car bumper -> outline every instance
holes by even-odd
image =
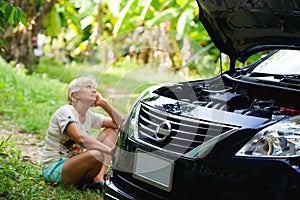
[[[298,199],[300,194],[299,195],[300,187],[295,185],[293,188],[293,186],[288,189],[284,192],[280,189],[282,193],[274,190],[274,194],[272,194],[268,191],[266,192],[263,187],[263,185],[260,192],[256,190],[252,194],[248,192],[247,196],[243,195],[234,195],[230,189],[225,193],[228,193],[224,195],[225,191],[221,192],[224,194],[220,195],[219,195],[215,193],[208,193],[204,195],[203,193],[199,193],[196,198],[192,198],[195,199],[207,196],[208,195],[212,197],[214,200],[215,198],[222,199],[276,199],[282,199],[291,200]],[[149,200],[152,198],[144,197],[142,191],[137,190],[135,194],[134,195],[130,193],[131,192],[122,189],[116,185],[114,183],[111,179],[106,182],[104,197],[102,198],[105,200],[121,200],[144,199]],[[158,199],[175,199],[173,198],[165,198],[162,197]],[[179,199],[185,199],[187,198],[183,198],[179,197]],[[247,186],[251,188],[251,185]],[[138,196],[134,196],[137,194],[139,194]],[[225,190],[225,188],[222,189]],[[156,199],[158,198],[153,198]]]
[[[102,198],[105,200],[123,200],[136,199],[128,194],[127,195],[127,191],[124,191],[117,187],[111,180],[111,178],[106,181],[104,197]]]
[[[111,176],[107,178],[104,190],[105,191],[103,196],[105,200],[122,200],[143,199],[160,200],[175,199],[169,196],[166,197],[165,194],[160,193],[154,193],[140,185],[138,185],[133,182],[123,178],[122,176],[118,176],[118,178],[117,178],[112,175],[113,176]]]

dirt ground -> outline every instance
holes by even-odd
[[[11,142],[15,142],[17,143],[14,147],[14,149],[18,150],[22,150],[22,158],[25,160],[29,160],[33,162],[38,164],[40,162],[42,154],[43,144],[43,139],[38,138],[37,135],[33,134],[14,132],[13,132],[5,130],[0,130],[0,138],[5,137],[3,138],[7,138],[11,133],[12,135]]]

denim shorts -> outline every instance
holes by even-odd
[[[42,170],[42,175],[44,178],[46,182],[48,182],[52,183],[57,182],[61,184],[62,182],[62,167],[64,163],[68,158],[61,158],[59,161]]]

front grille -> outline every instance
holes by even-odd
[[[177,153],[183,154],[190,151],[196,147],[213,138],[223,133],[231,130],[236,127],[202,120],[185,117],[178,115],[172,114],[165,111],[162,111],[149,106],[143,104],[140,109],[138,120],[138,139],[157,147],[160,148]],[[163,123],[168,121],[171,126],[170,133],[168,137],[161,141],[157,139],[156,132],[157,128]]]

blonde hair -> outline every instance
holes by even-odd
[[[92,83],[95,88],[97,87],[97,84],[96,79],[92,76],[83,76],[78,78],[77,78],[73,80],[69,83],[68,88],[67,103],[71,105],[75,105],[77,103],[77,99],[73,96],[74,93],[80,91],[85,84],[88,83]]]

